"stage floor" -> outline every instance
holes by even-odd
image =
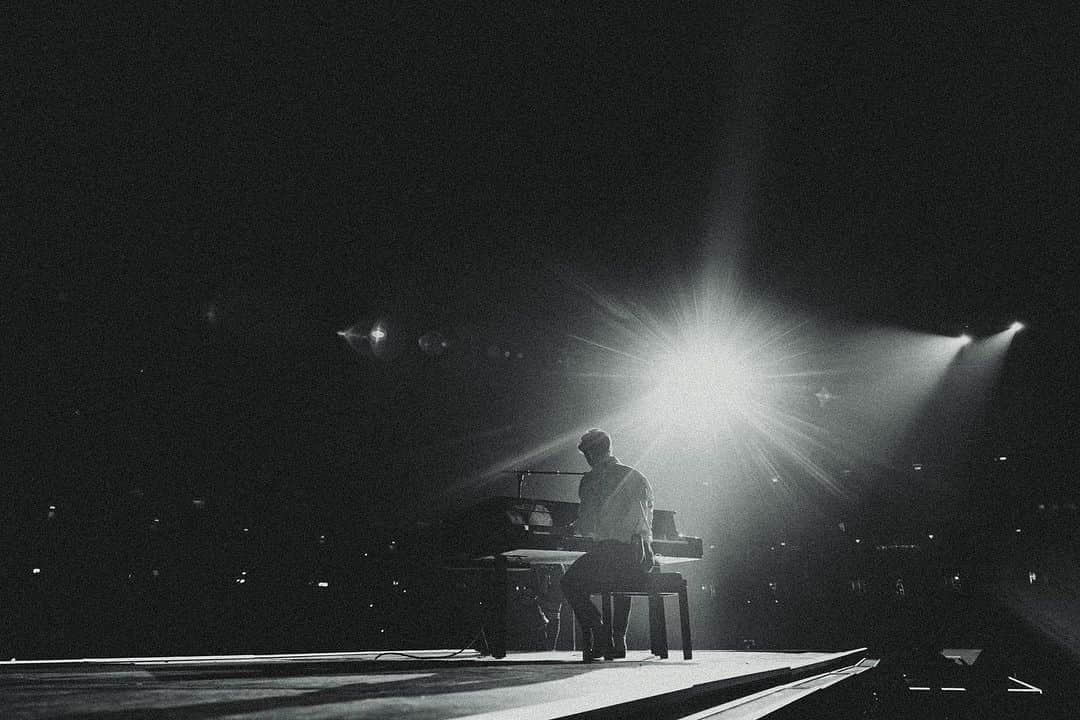
[[[862,648],[841,653],[729,651],[696,651],[693,660],[685,661],[677,651],[664,661],[644,651],[630,652],[625,660],[583,664],[579,652],[511,653],[500,661],[468,652],[444,660],[449,651],[407,651],[418,659],[376,652],[159,658],[124,658],[0,663],[0,703],[4,718],[68,718],[172,720],[182,718],[373,718],[406,717],[411,719],[482,718],[493,720],[545,720],[608,708],[613,717],[649,714],[648,707],[685,708],[690,715],[692,702],[710,695],[728,699],[858,662],[865,655]]]

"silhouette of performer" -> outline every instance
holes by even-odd
[[[639,578],[653,566],[652,535],[653,491],[647,479],[633,468],[620,464],[611,453],[611,438],[604,430],[592,429],[583,435],[578,447],[592,469],[581,478],[579,489],[579,515],[573,526],[575,534],[592,536],[600,541],[597,549],[578,558],[567,570],[561,580],[563,594],[573,609],[583,630],[584,639],[583,658],[587,662],[603,657],[609,660],[626,656],[626,633],[631,605],[630,596],[616,595],[613,604],[612,628],[604,627],[601,614],[589,597],[588,588],[596,582],[626,582]]]

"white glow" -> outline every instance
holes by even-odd
[[[957,339],[961,345],[969,345],[972,341],[972,336],[964,334]]]
[[[386,331],[379,325],[375,325],[370,332],[369,336],[374,342],[378,342],[384,339],[387,335]]]
[[[1024,329],[1025,325],[1018,321],[1016,321],[1011,324],[1009,329],[1013,332],[1017,332]]]
[[[719,343],[700,342],[663,356],[656,364],[657,386],[649,401],[650,407],[666,424],[670,423],[683,430],[712,431],[721,428],[729,430],[732,414],[743,416],[754,411],[753,402],[758,379],[749,367],[743,363],[735,352]]]
[[[32,574],[39,574],[41,573],[41,569],[39,568],[33,568],[32,570]]]
[[[320,588],[327,588],[329,587],[329,583],[325,581],[321,581],[316,584]]]
[[[776,305],[756,300],[729,275],[716,271],[697,287],[671,293],[651,308],[585,288],[599,309],[596,325],[566,335],[579,344],[567,365],[567,387],[581,383],[583,390],[572,401],[589,410],[575,415],[575,427],[560,428],[544,442],[498,459],[478,474],[485,484],[503,483],[505,470],[531,466],[548,457],[568,456],[587,427],[602,427],[616,438],[616,455],[645,472],[683,473],[685,492],[719,497],[747,489],[742,479],[782,484],[803,477],[840,496],[851,490],[833,466],[850,467],[852,460],[887,455],[899,443],[958,355],[957,338],[888,328],[833,327]],[[474,488],[475,478],[447,487],[446,495]]]

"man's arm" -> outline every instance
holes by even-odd
[[[579,483],[579,502],[577,519],[570,524],[570,528],[573,533],[579,535],[588,535],[595,532],[595,508],[594,489],[589,475],[584,475]]]
[[[653,539],[652,528],[652,519],[654,507],[653,493],[650,485],[643,475],[641,479],[641,492],[638,503],[639,514],[635,536],[640,538],[643,548],[643,565],[650,568],[654,562],[654,555],[651,544]]]

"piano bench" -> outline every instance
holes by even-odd
[[[692,658],[692,647],[687,588],[687,582],[679,572],[651,572],[643,575],[640,581],[628,583],[596,583],[588,587],[589,593],[601,596],[603,618],[605,627],[611,628],[613,595],[644,596],[649,598],[650,639],[652,653],[664,659],[668,657],[668,648],[664,598],[668,596],[677,595],[679,600],[680,619],[683,657],[688,660]]]

